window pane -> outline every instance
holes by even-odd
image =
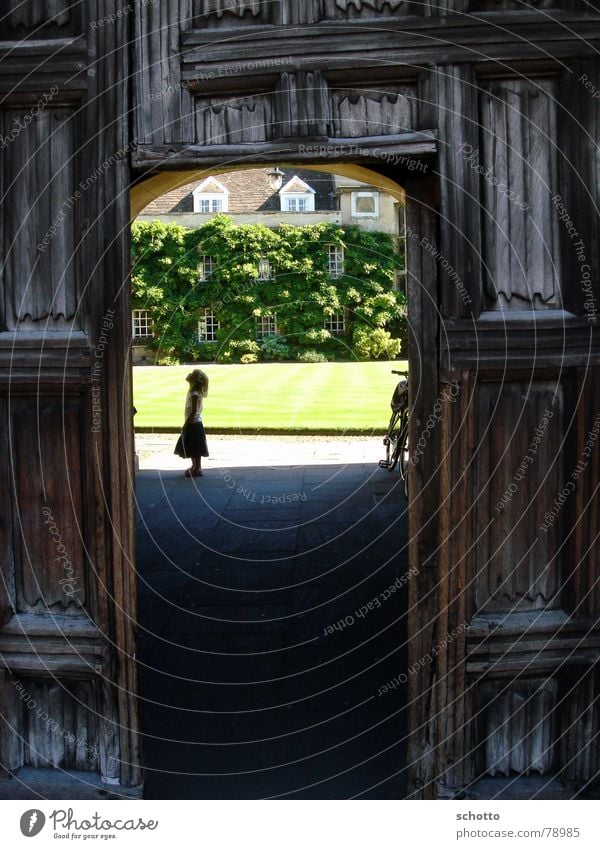
[[[342,276],[344,273],[344,253],[343,248],[333,245],[329,245],[328,248],[329,272],[332,277],[336,278]]]
[[[198,338],[200,343],[209,343],[217,341],[217,333],[220,327],[220,325],[211,309],[206,309],[199,319],[198,326]]]
[[[262,258],[264,259],[259,260],[258,273],[257,279],[261,281],[271,280],[273,276],[273,269],[268,259]]]
[[[376,214],[376,200],[374,195],[357,195],[355,200],[356,208],[356,212],[359,214]]]
[[[133,310],[133,339],[146,339],[152,337],[152,323],[150,317],[149,312],[145,310]]]
[[[204,281],[208,279],[213,273],[213,268],[214,262],[213,257],[209,256],[202,256],[198,264],[198,277],[199,281]]]
[[[268,315],[257,318],[257,337],[259,340],[270,336],[277,335],[277,322],[276,315]]]
[[[341,333],[345,332],[345,315],[342,313],[338,314],[334,314],[326,318],[325,324],[325,328],[332,333]]]

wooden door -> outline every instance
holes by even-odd
[[[575,63],[568,69],[553,63],[517,69],[447,65],[438,71],[436,87],[443,147],[440,159],[440,205],[435,268],[414,270],[423,276],[412,286],[435,302],[439,337],[436,390],[414,384],[413,393],[427,393],[412,427],[412,446],[427,442],[425,468],[418,461],[413,474],[412,559],[420,574],[411,587],[409,680],[411,705],[410,790],[412,797],[570,797],[576,793],[593,793],[599,765],[597,700],[599,684],[597,492],[600,429],[598,333],[598,218],[590,204],[598,202],[597,114],[586,107],[580,77],[598,80],[598,63]]]
[[[0,113],[2,299],[0,303],[0,569],[0,770],[0,796],[11,798],[34,793],[52,797],[92,796],[106,789],[119,794],[138,793],[141,783],[134,656],[135,574],[132,527],[132,439],[129,352],[128,233],[129,143],[126,116],[129,20],[118,15],[119,3],[24,2],[13,0],[4,5],[0,26],[2,103]]]

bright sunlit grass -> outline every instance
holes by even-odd
[[[389,402],[398,377],[390,373],[392,369],[406,370],[406,362],[377,362],[305,364],[294,363],[243,365],[206,365],[202,367],[210,376],[210,393],[205,402],[204,421],[209,430],[239,430],[256,432],[273,430],[306,432],[311,431],[368,432],[385,430],[389,417]],[[134,402],[138,412],[135,421],[137,429],[179,429],[183,423],[185,399],[187,388],[185,378],[193,366],[174,367],[135,367],[134,372]]]

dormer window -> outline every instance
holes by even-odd
[[[298,213],[315,212],[315,200],[316,194],[315,190],[304,181],[297,177],[293,177],[279,192],[282,212]]]
[[[210,177],[193,191],[194,209],[194,213],[210,214],[227,213],[229,208],[229,191],[224,185],[214,178]]]

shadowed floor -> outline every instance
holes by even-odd
[[[406,504],[397,475],[379,470],[374,462],[349,464],[255,467],[247,465],[209,468],[202,479],[185,480],[179,471],[142,471],[137,479],[140,604],[140,667],[147,798],[248,799],[275,797],[306,799],[401,798],[405,726],[402,712],[405,695],[400,687],[380,696],[380,687],[405,672],[405,629],[407,562]]]

